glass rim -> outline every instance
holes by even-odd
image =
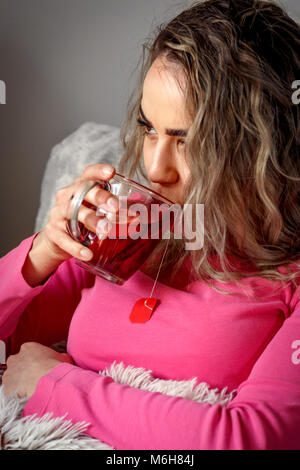
[[[154,190],[151,189],[146,186],[142,185],[142,184],[116,172],[112,178],[111,179],[114,179],[115,177],[119,177],[130,183],[130,184],[138,189],[151,194],[154,195],[156,199],[158,199],[162,200],[168,204],[169,205],[174,205],[175,203],[169,199]],[[110,180],[106,181],[110,184]]]

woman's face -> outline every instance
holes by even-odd
[[[168,64],[164,58],[157,58],[153,63],[148,72],[144,81],[139,123],[144,126],[145,132],[143,151],[145,167],[151,188],[176,203],[183,204],[182,196],[183,190],[190,176],[190,171],[186,160],[185,139],[190,123],[184,104],[184,86],[185,82],[182,71],[172,64]],[[180,86],[174,77],[180,80]]]

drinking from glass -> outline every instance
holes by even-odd
[[[150,255],[156,246],[171,228],[172,223],[170,210],[173,202],[154,191],[134,181],[117,173],[108,181],[84,181],[70,201],[68,212],[67,230],[73,238],[89,248],[93,253],[92,259],[88,261],[76,260],[76,264],[91,272],[117,284],[121,285],[134,274]],[[109,212],[101,205],[97,207],[85,200],[87,194],[95,185],[99,185],[104,189],[110,192],[118,198],[119,205],[115,212]],[[102,226],[106,225],[106,234],[102,231],[95,231],[78,221],[78,215],[81,205],[94,209]]]

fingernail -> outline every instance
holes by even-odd
[[[102,169],[101,169],[104,174],[108,176],[111,174],[112,174],[112,173],[114,169],[112,166],[108,165],[104,166],[103,165]]]
[[[107,238],[107,233],[99,233],[99,231],[97,235],[99,240],[102,240]]]
[[[108,223],[107,219],[101,219],[97,224],[96,231],[102,233],[107,233],[108,231]]]
[[[91,252],[91,251],[85,248],[83,248],[82,250],[81,248],[80,254],[82,257],[87,259],[91,258],[92,253]]]
[[[107,202],[108,207],[114,210],[117,210],[119,206],[119,203],[117,199],[112,197],[110,197]]]

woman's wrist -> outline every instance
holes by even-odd
[[[56,260],[52,258],[49,254],[49,250],[45,245],[41,232],[35,238],[33,242],[31,250],[28,253],[22,268],[22,274],[25,280],[31,287],[35,287],[44,284],[49,277],[58,267],[62,261]]]

